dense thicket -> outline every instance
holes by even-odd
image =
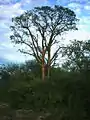
[[[38,75],[40,72],[36,70],[40,68],[38,66],[32,68],[34,69],[27,68],[29,67],[25,64],[21,65],[17,65],[11,64],[13,65],[9,65],[1,69],[2,76],[2,80],[0,80],[1,81],[5,81],[4,83],[2,82],[3,87],[2,88],[0,91],[3,94],[0,94],[0,100],[1,102],[5,102],[9,104],[11,109],[29,109],[34,111],[35,112],[39,112],[43,111],[44,113],[47,112],[49,113],[49,116],[44,119],[51,120],[87,120],[85,119],[89,120],[90,118],[90,114],[89,116],[90,110],[90,82],[89,80],[90,76],[87,78],[85,73],[75,72],[67,72],[58,67],[59,68],[52,68],[52,74],[50,79],[43,82],[42,81]],[[30,65],[31,61],[29,62],[28,60],[28,65]],[[35,64],[37,63],[32,62]],[[36,73],[37,71],[37,75]]]

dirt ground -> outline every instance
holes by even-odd
[[[39,112],[34,112],[31,110],[26,110],[22,109],[16,110],[11,110],[7,104],[0,104],[0,120],[40,120],[44,119],[51,114],[47,113]]]

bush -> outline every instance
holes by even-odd
[[[90,97],[89,92],[90,94],[90,87],[89,89],[90,84],[89,80],[85,80],[80,79],[80,75],[78,80],[76,75],[76,78],[73,78],[73,75],[67,74],[69,75],[67,78],[58,80],[57,79],[53,81],[53,80],[43,82],[41,81],[35,80],[29,85],[25,85],[17,89],[16,89],[9,91],[11,100],[10,103],[11,107],[16,109],[21,108],[28,109],[32,109],[32,110],[37,112],[38,111],[49,111],[47,112],[51,113],[51,117],[48,118],[46,118],[50,120],[52,117],[52,120],[57,119],[62,119],[60,118],[67,120],[82,120],[89,119],[90,117],[89,118],[90,106],[89,108],[90,101]]]
[[[44,119],[49,120],[87,120],[85,119],[89,120],[90,118],[90,95],[90,79],[89,81],[90,75],[86,76],[86,74],[77,72],[68,72],[64,71],[59,68],[53,68],[51,72],[51,76],[49,80],[46,79],[44,82],[39,78],[31,72],[22,71],[18,69],[14,71],[14,74],[11,74],[8,78],[8,80],[9,84],[5,87],[0,88],[0,101],[7,102],[8,102],[11,108],[14,109],[28,109],[32,110],[37,113],[42,111],[45,112],[50,113],[50,115],[46,118]]]

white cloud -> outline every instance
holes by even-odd
[[[21,4],[19,3],[17,3],[15,4],[7,6],[9,5],[0,5],[0,19],[1,17],[0,22],[0,31],[4,31],[2,35],[0,36],[5,37],[3,35],[9,32],[9,27],[11,24],[11,18],[15,16],[19,15],[25,11],[21,8]]]
[[[90,30],[90,17],[89,16],[85,17],[87,16],[81,16],[78,26],[79,30],[89,32]]]
[[[85,11],[86,10],[90,10],[90,6],[89,5],[85,5],[87,6],[84,6]]]
[[[78,17],[81,13],[81,9],[79,8],[78,7],[75,11],[75,12]]]
[[[86,3],[90,0],[70,0],[70,2],[77,2],[81,3],[82,2],[86,2]]]
[[[18,1],[16,0],[0,0],[0,5],[7,5],[14,4]]]
[[[4,3],[5,2],[10,2],[12,0],[2,0],[4,1],[0,0],[0,2]]]
[[[30,4],[31,2],[31,0],[26,0],[25,3],[26,4]]]
[[[3,18],[1,19],[0,20],[0,36],[1,34],[0,39],[0,58],[3,58],[8,60],[23,61],[25,60],[25,56],[22,55],[18,52],[17,54],[16,50],[17,52],[16,47],[15,49],[11,43],[10,43],[11,41],[9,40],[9,36],[6,35],[9,34],[10,30],[9,26],[11,25],[11,18],[15,16],[19,15],[25,11],[21,8],[21,4],[19,3],[7,5],[8,4],[4,5],[3,6],[4,2],[11,2],[8,0],[7,1],[5,0],[1,6],[0,4],[0,18]],[[19,58],[21,59],[18,59]]]
[[[13,50],[13,52],[5,54],[4,57],[6,59],[10,61],[19,62],[25,62],[23,61],[28,60],[27,57],[17,52],[14,52]],[[14,55],[13,56],[13,54],[14,54]]]
[[[0,0],[0,4],[7,4],[13,1],[11,0]]]
[[[9,19],[17,15],[19,15],[23,13],[25,11],[21,8],[21,4],[19,3],[17,3],[13,5],[1,5],[0,8],[0,17],[6,18]]]
[[[24,9],[30,10],[31,9],[34,7],[41,6],[49,5],[49,0],[25,0],[27,1],[23,0],[21,1],[23,2],[21,2]]]
[[[24,62],[26,60],[30,59],[30,56],[26,56],[22,54],[18,51],[17,51],[19,47],[13,47],[13,46],[10,41],[6,41],[8,42],[4,41],[6,42],[0,43],[0,58],[3,58],[10,61],[20,62]]]
[[[71,3],[70,4],[69,2],[68,7],[73,8],[81,8],[81,4],[73,2]]]
[[[85,17],[87,16],[82,16],[80,20],[80,24],[81,23],[85,25],[88,24],[89,26],[90,22],[90,16]]]
[[[64,4],[68,2],[67,0],[56,0],[56,4]]]
[[[77,31],[71,32],[67,32],[69,33],[65,35],[67,41],[68,40],[75,40],[73,39],[82,40],[88,40],[90,37],[90,33],[86,31],[82,30],[84,31],[79,30]]]

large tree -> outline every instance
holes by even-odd
[[[71,30],[77,30],[76,24],[77,20],[75,13],[71,10],[67,8],[61,6],[57,6],[55,5],[54,7],[44,6],[40,7],[36,7],[33,9],[24,13],[21,15],[12,19],[13,25],[12,27],[11,25],[11,31],[12,29],[13,33],[10,38],[11,38],[12,42],[13,42],[16,44],[20,44],[24,45],[25,48],[24,49],[20,49],[20,53],[21,52],[25,54],[32,55],[42,67],[42,77],[43,81],[45,77],[45,72],[46,70],[49,78],[50,72],[50,68],[57,58],[61,47],[59,44],[60,39],[58,38],[65,32]],[[57,49],[53,50],[56,51],[51,55],[53,45],[57,45]]]

